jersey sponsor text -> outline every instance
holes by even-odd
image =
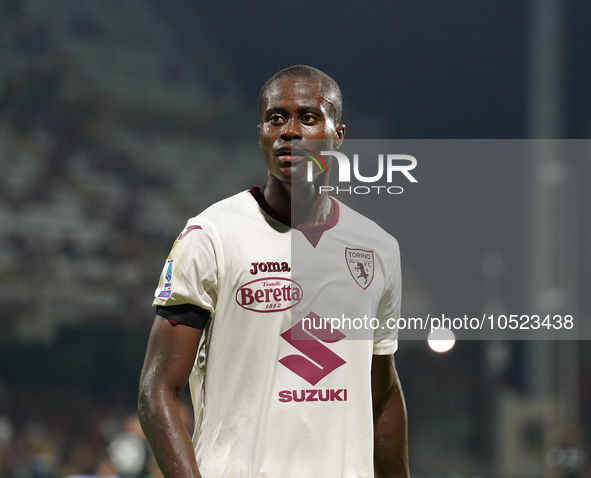
[[[259,272],[288,272],[292,271],[287,262],[254,262],[251,263],[252,267],[249,272],[253,275],[255,275]]]
[[[313,402],[318,401],[322,402],[335,401],[347,401],[347,389],[309,389],[307,390],[282,390],[278,393],[279,401],[285,403],[293,401],[296,402]]]
[[[253,311],[262,313],[269,312],[276,312],[286,310],[299,303],[303,295],[302,287],[294,281],[290,279],[278,277],[265,278],[257,279],[239,287],[236,293],[236,301],[242,308]]]

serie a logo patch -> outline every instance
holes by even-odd
[[[169,298],[171,294],[171,283],[173,275],[173,265],[174,259],[168,259],[166,265],[165,264],[166,272],[164,277],[166,281],[161,291],[158,295],[158,298]]]

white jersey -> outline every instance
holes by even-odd
[[[190,303],[210,311],[212,317],[204,331],[189,383],[196,417],[196,426],[193,441],[199,469],[204,478],[237,477],[318,478],[373,477],[373,428],[370,373],[372,354],[392,354],[397,348],[396,333],[383,326],[387,319],[399,317],[401,285],[399,252],[396,240],[371,221],[335,200],[333,220],[323,226],[293,229],[282,223],[266,204],[259,191],[254,188],[217,203],[189,221],[174,245],[163,270],[153,305],[168,306]],[[350,318],[377,318],[382,326],[371,333],[372,340],[347,340],[348,331],[316,330],[303,322],[303,317],[341,317],[341,309]],[[303,263],[316,265],[313,274],[298,265],[300,256],[306,257]],[[296,340],[304,334],[309,340]]]

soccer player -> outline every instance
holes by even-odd
[[[192,218],[178,237],[165,264],[154,301],[157,311],[148,344],[139,390],[139,411],[143,429],[165,477],[275,477],[279,478],[408,477],[406,409],[392,358],[398,344],[391,331],[375,330],[371,340],[349,340],[340,330],[314,330],[302,320],[291,321],[294,309],[309,311],[308,317],[331,317],[330,306],[341,307],[352,317],[370,316],[382,321],[399,316],[401,283],[398,242],[371,221],[318,190],[328,182],[328,172],[314,165],[312,182],[307,180],[307,160],[301,152],[311,140],[323,142],[323,150],[337,150],[345,136],[345,126],[341,124],[342,100],[338,84],[323,72],[307,66],[294,66],[278,72],[263,86],[259,100],[260,113],[259,140],[268,175],[264,188],[255,187],[219,202]],[[179,395],[189,380],[196,422],[192,441],[178,412]],[[330,273],[299,275],[297,283],[292,277],[298,258],[292,245]],[[297,340],[302,334],[310,340]]]

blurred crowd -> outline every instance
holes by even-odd
[[[78,68],[56,43],[51,31],[45,23],[23,13],[24,1],[4,0],[0,2],[0,52],[5,60],[0,67],[0,239],[0,300],[11,324],[18,323],[16,334],[25,340],[52,341],[57,323],[79,323],[99,319],[104,322],[144,322],[164,257],[187,218],[196,214],[225,188],[232,192],[251,186],[250,180],[235,167],[241,154],[216,137],[167,136],[153,131],[148,133],[122,126],[115,110],[115,97],[103,88],[94,87],[92,78],[81,77]],[[80,28],[80,21],[74,9],[71,21]],[[234,178],[221,174],[233,166]]]
[[[165,137],[123,129],[113,114],[113,100],[106,92],[86,86],[83,94],[77,93],[77,69],[56,44],[49,25],[25,13],[22,0],[0,0],[0,225],[0,348],[5,340],[51,345],[61,325],[99,323],[103,326],[116,325],[147,332],[153,316],[150,303],[165,255],[187,218],[198,213],[214,182],[198,175],[199,168],[186,168],[204,148],[215,153],[219,142]],[[53,386],[39,381],[5,380],[10,363],[0,363],[0,478],[54,478],[70,476],[118,476],[130,478],[160,475],[140,428],[135,409],[135,384],[100,393],[80,385]],[[90,31],[83,17],[73,15],[71,25],[76,35]],[[181,405],[189,430],[193,425],[189,406]],[[202,194],[186,194],[193,188]]]
[[[22,324],[34,335],[43,319],[52,315],[51,303],[43,298],[54,297],[60,302],[83,294],[85,285],[94,290],[95,301],[103,301],[120,310],[132,308],[134,292],[151,287],[146,281],[150,275],[142,273],[140,257],[150,257],[150,248],[162,246],[156,238],[144,236],[135,223],[141,204],[139,197],[141,189],[166,187],[166,178],[156,178],[138,168],[121,149],[114,145],[109,132],[108,102],[99,96],[67,101],[67,67],[56,53],[44,25],[19,15],[19,1],[4,1],[0,17],[0,47],[7,61],[0,73],[0,261],[0,299],[5,299],[10,315],[40,317],[34,324]],[[105,285],[105,269],[116,262],[122,273],[109,276],[112,289],[127,291],[114,296]],[[103,181],[111,191],[118,187],[119,197],[105,195],[100,186]],[[71,308],[77,309],[75,300],[67,300]],[[45,283],[55,285],[47,290]]]
[[[166,178],[156,178],[137,170],[126,154],[101,143],[91,144],[81,130],[86,122],[70,117],[68,123],[55,131],[38,126],[9,122],[12,116],[5,114],[0,119],[0,165],[4,172],[0,178],[0,250],[0,283],[5,296],[10,297],[9,308],[16,316],[35,315],[39,321],[56,314],[51,302],[65,304],[72,310],[62,310],[65,316],[71,315],[81,320],[81,313],[96,315],[99,305],[104,316],[119,318],[138,316],[133,298],[149,296],[158,266],[148,258],[163,260],[161,251],[170,246],[172,232],[150,234],[138,222],[143,208],[142,195],[167,187]],[[182,228],[180,223],[174,230]]]
[[[0,416],[0,478],[55,478],[79,476],[118,476],[122,478],[140,478],[161,476],[141,429],[137,415],[133,406],[133,395],[119,389],[105,396],[84,392],[78,387],[67,388],[20,386],[11,391],[10,406],[5,406]],[[193,421],[191,409],[185,402],[181,402],[181,411],[188,430],[192,433]]]

